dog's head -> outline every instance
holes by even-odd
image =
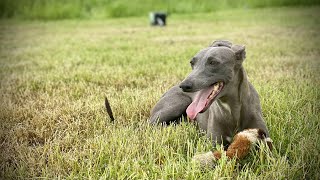
[[[245,47],[241,45],[232,45],[230,41],[220,40],[219,41],[215,41],[208,47],[204,49],[199,52],[191,59],[190,63],[192,68],[192,72],[181,82],[180,87],[184,92],[194,92],[194,96],[193,101],[189,106],[187,110],[188,116],[193,120],[199,112],[203,112],[211,105],[213,101],[224,95],[228,91],[228,87],[234,79],[235,73],[242,65],[242,63],[245,58]]]

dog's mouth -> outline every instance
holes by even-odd
[[[200,113],[201,113],[207,110],[208,108],[216,98],[224,87],[224,83],[222,82],[217,82],[208,88],[204,89],[203,89],[197,92],[193,100],[193,101],[188,107],[186,111],[187,114],[190,119],[194,120],[199,112]]]

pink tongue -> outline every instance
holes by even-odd
[[[207,101],[207,100],[213,89],[213,87],[212,87],[198,91],[193,101],[188,107],[186,111],[187,114],[190,119],[194,120],[199,112],[200,112],[205,108]]]

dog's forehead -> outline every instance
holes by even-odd
[[[233,51],[230,48],[226,47],[210,47],[203,49],[198,52],[195,56],[196,57],[200,59],[211,57],[215,57],[219,58],[224,57],[228,59],[233,57],[235,55]]]

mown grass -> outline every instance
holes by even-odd
[[[170,13],[183,13],[206,12],[212,12],[221,10],[237,8],[246,9],[266,7],[287,6],[307,6],[320,4],[320,1],[316,0],[239,0],[235,1],[231,0],[186,0],[182,1],[178,0],[165,0],[161,1],[157,0],[116,0],[118,1],[110,0],[45,0],[0,0],[0,17],[5,18],[32,19],[50,20],[55,19],[97,19],[113,17],[145,16],[147,16],[150,11],[164,11]]]
[[[170,17],[168,26],[164,28],[149,27],[147,19],[141,18],[129,18],[83,21],[71,20],[50,22],[5,20],[0,21],[0,100],[0,141],[1,159],[0,178],[41,178],[84,179],[210,179],[227,178],[250,179],[318,179],[320,170],[319,152],[320,144],[318,133],[320,129],[319,114],[319,57],[320,53],[319,18],[320,6],[308,8],[274,8],[251,10],[220,11],[215,13],[180,15]],[[247,48],[247,58],[244,64],[250,79],[260,94],[264,116],[274,142],[275,150],[271,153],[264,148],[252,152],[249,157],[239,162],[222,160],[218,162],[215,169],[203,169],[190,163],[192,155],[213,149],[209,141],[193,124],[184,123],[175,126],[161,127],[150,127],[147,123],[149,111],[163,93],[173,85],[182,80],[190,71],[189,60],[196,52],[216,39],[227,39],[240,44],[245,44]],[[111,123],[104,109],[104,96],[109,98],[116,117],[115,123]]]

